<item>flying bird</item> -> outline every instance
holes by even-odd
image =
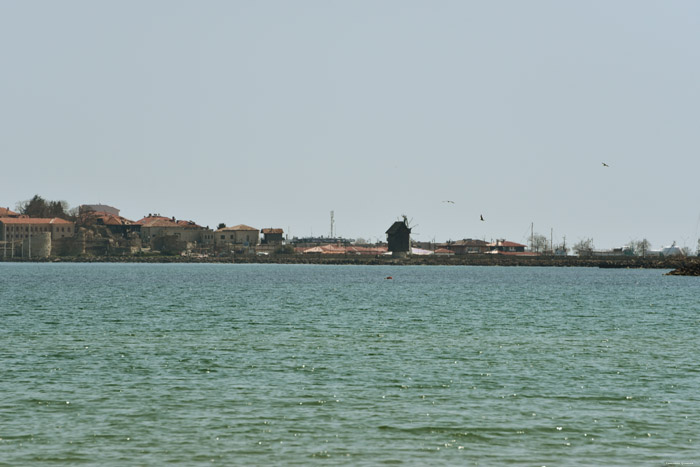
[[[484,217],[482,216],[484,215],[480,215],[480,221],[485,221]]]
[[[451,200],[444,200],[443,203],[446,203],[455,204],[455,202]]]
[[[602,162],[602,165],[605,167],[611,167],[609,165],[604,162]]]

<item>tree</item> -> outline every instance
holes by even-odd
[[[638,241],[631,241],[630,245],[634,251],[635,255],[644,257],[649,250],[650,250],[651,246],[650,242],[646,238]]]
[[[225,228],[226,228],[226,224],[224,223],[219,223],[217,227],[217,231],[218,230]]]
[[[594,250],[593,239],[589,238],[580,241],[573,246],[572,249],[578,256],[591,256]]]
[[[530,247],[531,251],[536,252],[544,252],[547,250],[548,242],[547,238],[543,234],[535,233],[531,239],[531,243]]]
[[[69,213],[69,204],[65,201],[47,201],[37,194],[31,199],[17,203],[17,208],[20,214],[35,218],[50,218],[57,217],[66,219],[70,219],[72,217]]]

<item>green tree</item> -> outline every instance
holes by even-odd
[[[17,208],[20,214],[35,218],[50,218],[57,217],[65,219],[70,219],[73,217],[69,213],[69,204],[65,201],[48,201],[37,194],[31,199],[17,203]]]

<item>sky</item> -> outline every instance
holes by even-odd
[[[700,2],[627,0],[578,2],[358,0],[278,1],[21,1],[0,0],[0,206],[11,207],[38,194],[48,200],[66,200],[70,206],[100,203],[116,207],[132,221],[153,212],[215,228],[219,223],[282,228],[290,236],[329,236],[333,210],[337,236],[382,241],[390,224],[406,214],[416,240],[505,239],[526,244],[532,231],[569,246],[589,238],[599,250],[647,238],[654,249],[674,242],[696,250],[700,229]]]

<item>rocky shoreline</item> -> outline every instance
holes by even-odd
[[[679,267],[667,273],[667,275],[693,276],[700,276],[700,263],[696,262],[688,264]]]
[[[536,257],[491,255],[483,254],[447,257],[435,256],[413,256],[405,258],[397,258],[380,256],[334,255],[298,255],[271,255],[267,256],[243,255],[232,257],[208,257],[162,256],[158,255],[148,256],[91,256],[53,257],[37,260],[32,260],[17,258],[6,258],[5,262],[59,262],[82,263],[186,263],[229,264],[233,263],[250,264],[308,264],[331,265],[412,265],[497,266],[536,266],[559,267],[591,267],[623,269],[671,269],[670,275],[700,275],[700,257],[685,257],[653,258],[645,257],[574,257],[540,256]]]

